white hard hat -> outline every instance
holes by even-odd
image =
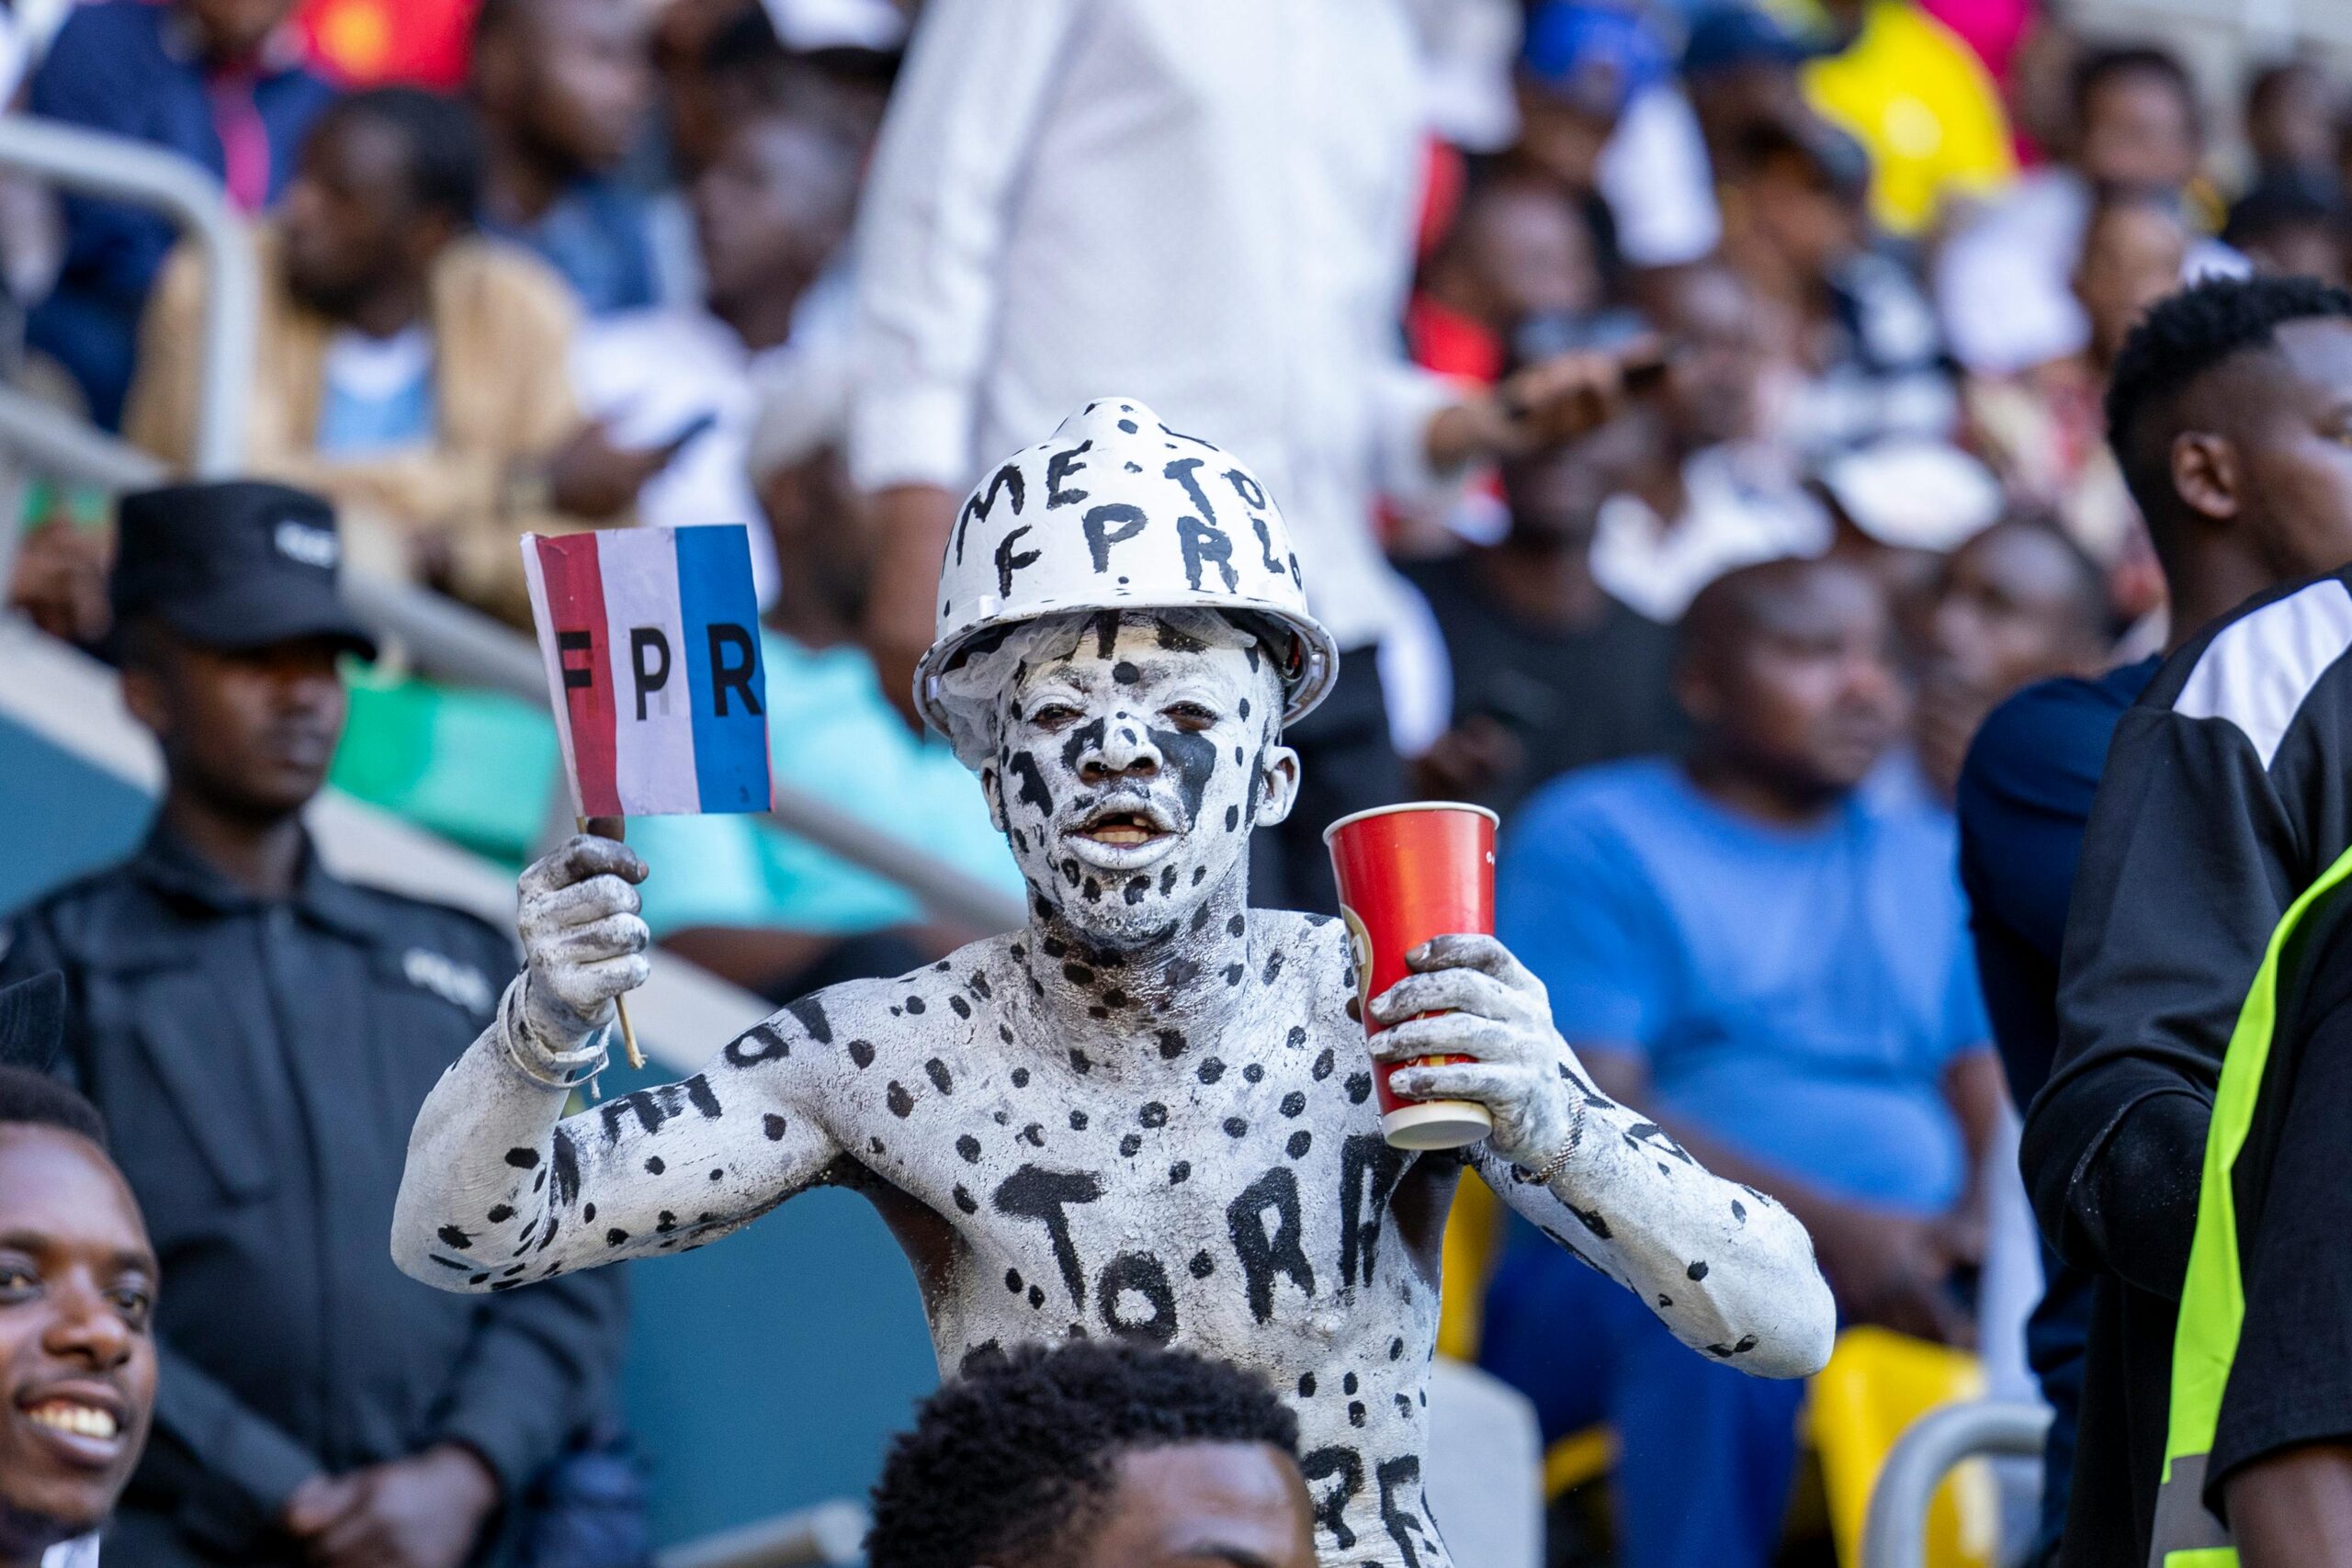
[[[1173,431],[1139,400],[1110,398],[1094,400],[1064,421],[1050,439],[1021,451],[994,468],[965,502],[949,539],[940,583],[934,641],[916,669],[914,695],[919,708],[942,733],[951,733],[939,683],[986,636],[1050,614],[1202,607],[1242,620],[1269,622],[1288,647],[1271,645],[1287,688],[1285,724],[1302,717],[1327,695],[1338,671],[1338,651],[1330,633],[1307,612],[1298,562],[1279,509],[1246,465],[1205,441]]]

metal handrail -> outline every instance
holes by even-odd
[[[1896,1442],[1882,1470],[1869,1505],[1861,1552],[1862,1568],[1925,1568],[1927,1523],[1931,1499],[1945,1475],[1964,1459],[1978,1455],[2033,1458],[2041,1456],[2052,1417],[2048,1408],[2013,1402],[1976,1401],[1936,1409],[1914,1423]]]
[[[190,470],[199,478],[229,477],[242,467],[245,419],[254,375],[259,296],[256,267],[249,237],[210,173],[183,155],[149,144],[20,114],[0,116],[0,167],[18,169],[53,185],[162,210],[198,243],[208,265],[208,286],[200,329],[200,367]]]

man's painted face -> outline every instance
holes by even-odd
[[[1049,654],[1022,667],[1006,695],[996,757],[981,772],[993,810],[1026,877],[1069,924],[1107,947],[1128,946],[1160,933],[1245,864],[1250,829],[1285,818],[1296,791],[1296,759],[1278,739],[1282,689],[1270,660],[1254,644],[1208,643],[1154,615],[1130,613],[1069,621],[1069,636],[1048,638]]]

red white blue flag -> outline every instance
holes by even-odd
[[[521,545],[556,719],[578,812],[584,816],[757,812],[771,807],[771,781],[758,616],[745,526],[727,525],[676,528],[635,527],[558,536],[525,535]]]

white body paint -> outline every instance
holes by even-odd
[[[704,1073],[560,1120],[565,1092],[537,1080],[580,1045],[641,970],[633,893],[617,876],[583,874],[627,852],[581,840],[525,874],[526,971],[494,1024],[440,1082],[419,1115],[395,1220],[394,1255],[413,1276],[452,1289],[499,1289],[572,1269],[699,1246],[820,1182],[867,1191],[914,1258],[943,1375],[987,1343],[1125,1331],[1227,1359],[1261,1372],[1297,1408],[1324,1563],[1445,1568],[1449,1561],[1420,1494],[1427,1366],[1435,1349],[1439,1238],[1461,1158],[1396,1152],[1381,1139],[1355,981],[1340,922],[1244,908],[1250,829],[1288,812],[1297,765],[1278,737],[1281,686],[1254,644],[1178,615],[1047,623],[1018,650],[980,778],[1033,886],[1031,923],[899,980],[843,984],[786,1010],[719,1052]],[[1835,1315],[1803,1229],[1777,1202],[1709,1175],[1653,1125],[1593,1091],[1549,1022],[1539,987],[1489,939],[1447,944],[1393,995],[1464,1008],[1384,1035],[1474,1055],[1442,1087],[1488,1104],[1498,1130],[1468,1160],[1509,1203],[1642,1297],[1685,1343],[1754,1373],[1803,1376],[1826,1360]],[[1573,1147],[1547,1188],[1521,1176]],[[1104,819],[1159,825],[1135,844]]]

